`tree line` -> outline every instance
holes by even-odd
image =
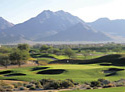
[[[5,66],[7,69],[8,65],[14,65],[17,64],[20,68],[21,64],[22,64],[28,59],[30,55],[29,54],[29,49],[30,51],[29,46],[28,44],[20,44],[15,48],[10,48],[12,49],[5,47],[1,47],[0,50],[0,65]]]

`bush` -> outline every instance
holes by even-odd
[[[67,88],[75,86],[74,85],[71,81],[67,80],[64,80],[61,85],[62,87]]]
[[[73,80],[69,79],[67,79],[63,81],[59,80],[47,79],[44,79],[40,80],[40,82],[44,89],[54,89],[67,88],[75,86],[74,85],[74,84],[78,84],[79,83],[74,83]]]
[[[35,82],[36,88],[43,88],[43,87],[40,82],[36,82],[36,84]]]
[[[59,81],[53,81],[49,83],[48,82],[45,86],[44,84],[44,89],[57,89],[61,88],[61,82]]]
[[[26,88],[24,87],[20,87],[19,90],[26,90]]]
[[[102,83],[100,84],[103,86],[108,86],[108,84],[112,83],[108,80],[104,79],[99,79],[97,80]]]
[[[28,89],[30,90],[35,90],[36,88],[37,87],[33,86]]]
[[[18,87],[17,83],[13,83],[14,88],[18,88]]]
[[[35,85],[33,84],[29,84],[25,87],[30,88]]]
[[[0,81],[0,92],[4,92],[9,91],[7,92],[12,92],[12,91],[14,88],[14,86],[10,84],[8,84],[2,81]]]
[[[34,84],[27,84],[29,85],[25,86],[31,90],[35,90],[36,89],[36,85]]]
[[[90,85],[92,87],[100,87],[101,86],[101,82],[99,81],[92,81]]]
[[[19,87],[23,86],[23,83],[19,82],[17,83],[17,87]]]

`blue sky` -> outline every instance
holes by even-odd
[[[54,11],[63,10],[69,12],[74,15],[78,16],[79,17],[85,21],[93,21],[101,17],[107,17],[111,19],[121,19],[125,18],[125,12],[124,14],[125,4],[125,0],[0,0],[0,16],[9,21],[16,24],[19,23],[23,22],[31,18],[36,16],[44,10],[50,10]]]

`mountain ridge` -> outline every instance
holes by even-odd
[[[108,41],[113,39],[111,38],[104,33],[99,31],[92,28],[86,23],[81,19],[76,16],[73,15],[69,13],[62,10],[54,12],[49,10],[46,10],[42,12],[35,17],[32,18],[22,23],[14,25],[13,27],[3,30],[5,31],[0,32],[0,38],[6,39],[6,43],[9,36],[9,42],[13,41],[14,38],[16,43],[19,40],[24,39],[28,41],[46,41],[46,39],[53,39],[50,37],[56,36],[61,34],[65,35],[61,38],[63,42],[64,41],[98,41]],[[66,37],[65,38],[66,34],[68,36]],[[62,36],[58,36],[58,38],[60,37]],[[50,41],[54,41],[56,40],[52,40]],[[77,37],[73,37],[76,36],[77,34]],[[69,38],[71,39],[67,38],[68,37],[71,37]],[[57,39],[56,37],[55,39]],[[90,40],[87,40],[88,39]]]
[[[1,31],[5,29],[10,28],[14,26],[14,24],[6,20],[2,17],[0,17],[0,31]]]

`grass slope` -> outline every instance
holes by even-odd
[[[108,79],[114,81],[114,80],[118,80],[122,78],[124,78],[125,74],[125,71],[118,71],[115,75],[109,76],[106,77],[104,73],[101,71],[106,70],[108,70],[110,68],[117,68],[124,69],[124,67],[123,66],[119,67],[121,66],[101,66],[97,64],[81,65],[75,65],[67,64],[69,65],[64,64],[62,65],[51,65],[43,66],[39,66],[40,68],[39,68],[34,71],[32,71],[33,69],[34,68],[38,67],[36,66],[37,67],[24,67],[20,68],[10,69],[9,70],[13,72],[5,74],[0,74],[0,79],[4,79],[19,80],[25,81],[38,80],[45,78],[60,79],[62,80],[67,79],[72,79],[77,82],[83,83],[84,82],[88,82],[99,79],[99,78],[103,78]],[[61,69],[66,70],[62,73],[60,74],[37,74],[38,72],[46,70],[50,70],[53,69]],[[15,73],[19,73],[26,74],[25,76],[5,76],[3,75],[13,74]],[[42,68],[43,67],[48,67],[46,68]],[[2,69],[1,71],[3,71]]]
[[[90,64],[103,63],[111,63],[112,65],[119,66],[125,66],[125,54],[110,54],[112,55],[107,55],[93,59],[87,60],[69,60],[71,61],[67,63],[71,64]],[[66,60],[65,59],[63,60],[58,60],[50,62],[50,63],[54,63],[67,64]]]

